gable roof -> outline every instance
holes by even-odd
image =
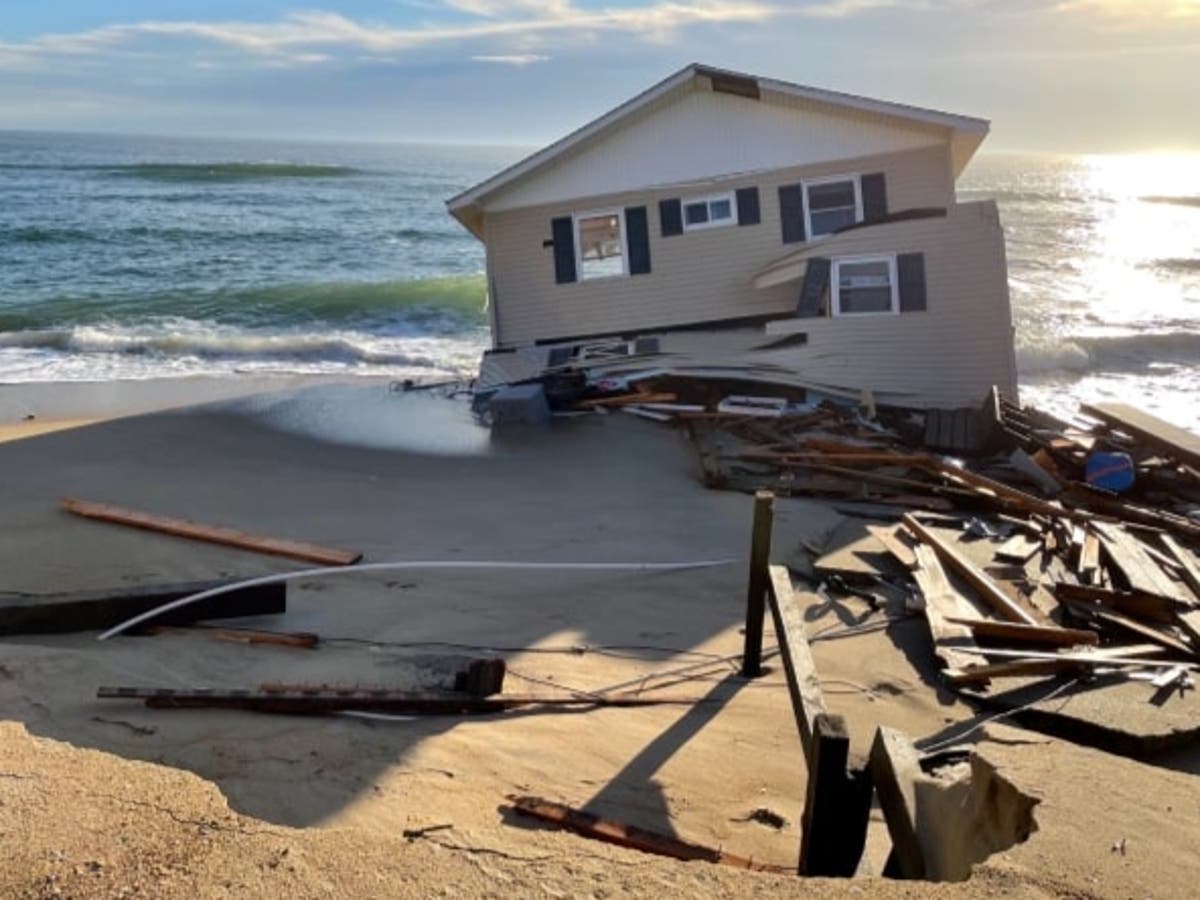
[[[989,124],[986,120],[751,75],[692,63],[605,114],[447,201],[448,210],[472,232],[481,236],[483,210],[492,196],[536,175],[564,156],[603,139],[653,103],[689,87],[699,79],[708,79],[713,91],[769,102],[772,95],[811,103],[829,110],[871,115],[892,124],[943,132],[950,144],[955,176],[962,171],[988,132]]]

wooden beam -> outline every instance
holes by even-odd
[[[947,621],[967,627],[977,636],[1055,646],[1097,645],[1100,639],[1095,632],[1086,630],[1043,626],[1032,626],[1011,622],[953,617],[948,617]]]
[[[926,865],[917,828],[916,783],[925,777],[920,766],[919,754],[907,736],[896,730],[881,725],[876,731],[869,757],[869,767],[874,787],[887,825],[893,848],[892,855],[900,877],[906,879],[924,879],[926,872]]]
[[[301,542],[256,535],[223,526],[214,526],[140,511],[107,504],[64,498],[61,503],[63,509],[78,516],[191,539],[249,550],[265,554],[286,557],[325,566],[351,565],[363,558],[361,553],[328,548]]]
[[[0,595],[0,635],[65,633],[108,629],[133,617],[178,599],[231,583],[222,580],[153,586],[125,586],[108,590],[7,597]],[[165,614],[155,620],[155,625],[184,625],[203,620],[286,613],[286,584],[279,583],[236,590],[209,598]]]
[[[1200,466],[1200,437],[1188,431],[1125,403],[1080,404],[1083,412],[1100,420],[1110,427],[1123,432],[1148,445],[1153,449],[1188,465]]]
[[[1073,612],[1077,612],[1094,620],[1120,628],[1146,640],[1187,656],[1195,656],[1200,652],[1167,632],[1114,611],[1075,601],[1067,600],[1065,605]]]
[[[766,596],[768,591],[770,578],[768,571],[772,537],[774,495],[768,491],[756,491],[755,496],[751,546],[749,564],[743,658],[741,675],[747,678],[754,678],[763,674],[761,665]]]
[[[803,750],[811,772],[816,718],[826,712],[821,687],[805,631],[803,611],[794,593],[789,573],[784,566],[774,565],[769,568],[770,579],[769,596],[774,625],[795,718]]]
[[[1090,605],[1096,605],[1160,624],[1173,624],[1180,604],[1173,598],[1138,590],[1120,591],[1096,587],[1059,582],[1054,585],[1055,596],[1061,602],[1073,602]]]
[[[849,877],[855,874],[865,844],[871,794],[869,772],[848,772],[849,738],[843,717],[821,713],[815,718],[805,806],[803,811],[799,874],[817,877]]]
[[[1081,667],[1079,662],[1071,660],[1052,660],[1030,659],[947,669],[942,672],[944,679],[950,684],[956,686],[985,683],[995,678],[1014,677],[1037,677],[1073,671]]]
[[[944,563],[958,574],[999,614],[1008,620],[1030,625],[1038,625],[1037,620],[1007,596],[986,574],[946,541],[925,527],[910,514],[905,514],[902,518],[907,527],[920,539],[933,548]]]

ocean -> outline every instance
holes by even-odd
[[[523,148],[294,143],[0,132],[0,383],[134,379],[184,375],[339,374],[428,380],[470,376],[487,341],[482,246],[446,214],[444,200],[525,154]],[[1200,157],[1059,157],[980,154],[959,182],[960,200],[996,198],[1005,228],[1023,400],[1065,413],[1084,399],[1120,399],[1137,403],[1189,428],[1200,425]]]

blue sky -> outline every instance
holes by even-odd
[[[0,123],[10,128],[322,139],[431,140],[540,144],[592,118],[692,60],[790,80],[992,118],[991,149],[1102,152],[1200,149],[1200,0],[374,0],[257,0],[253,3],[225,0],[21,0],[0,10]]]

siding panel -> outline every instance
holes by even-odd
[[[761,226],[748,228],[726,227],[692,231],[664,239],[653,221],[650,225],[650,251],[654,271],[643,276],[555,284],[552,254],[542,247],[548,221],[583,209],[645,205],[652,216],[660,214],[659,201],[680,197],[679,187],[582,199],[573,202],[487,215],[488,263],[496,286],[497,347],[520,346],[540,339],[772,313],[787,314],[795,310],[799,284],[756,290],[750,282],[757,271],[799,244],[783,245],[777,195],[778,187],[808,177],[856,172],[886,172],[891,209],[951,205],[954,195],[948,145],[941,146],[811,166],[791,168],[707,184],[711,191],[757,186],[761,197]],[[853,234],[814,241],[813,248],[850,238]]]

